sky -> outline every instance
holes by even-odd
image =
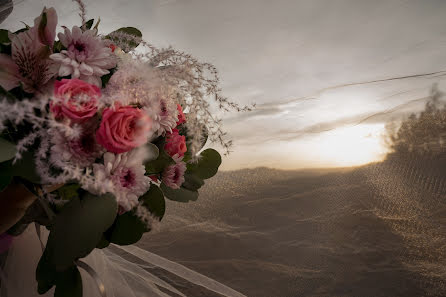
[[[314,167],[338,167],[359,165],[382,159],[387,151],[383,141],[386,123],[400,119],[412,112],[422,109],[432,84],[438,82],[441,90],[443,77],[437,75],[347,86],[342,85],[429,73],[446,70],[446,1],[389,0],[137,0],[86,1],[88,18],[101,17],[100,32],[106,33],[125,26],[134,26],[142,31],[144,39],[158,47],[172,46],[192,54],[200,60],[213,63],[220,71],[223,91],[231,100],[243,105],[256,103],[257,107],[252,112],[222,114],[225,128],[234,142],[233,153],[224,159],[222,168],[227,170],[263,166],[290,169]],[[76,4],[70,0],[25,0],[16,2],[14,11],[0,27],[13,30],[22,27],[20,20],[30,24],[44,6],[57,8],[60,23],[69,27],[79,24]]]

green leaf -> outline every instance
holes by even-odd
[[[48,260],[48,254],[47,250],[45,250],[39,261],[36,271],[36,279],[38,283],[38,293],[40,294],[44,294],[51,289],[54,285],[56,281],[57,273],[54,267],[51,266]]]
[[[101,249],[108,247],[110,245],[110,241],[107,239],[105,235],[104,234],[101,238],[101,239],[96,247],[96,248]]]
[[[65,203],[68,201],[78,196],[79,194],[78,190],[80,189],[80,185],[76,183],[71,183],[73,184],[67,184],[63,186],[56,191],[58,197],[62,203],[55,204],[54,207],[56,212],[60,212],[60,211],[64,206],[64,201]]]
[[[12,166],[12,161],[8,161],[0,163],[0,192],[4,190],[11,182],[13,177]]]
[[[0,43],[0,53],[8,55],[11,55],[11,45],[7,45],[3,44]]]
[[[119,43],[125,42],[128,48],[124,49],[123,47],[123,50],[127,51],[127,52],[135,48],[139,45],[140,41],[139,41],[142,37],[142,33],[137,29],[133,27],[124,27],[114,31],[105,37],[117,43],[121,42]],[[130,35],[127,39],[126,36],[121,39],[118,38],[116,33],[124,33]]]
[[[159,154],[158,158],[155,160],[150,161],[145,163],[145,167],[147,175],[155,174],[159,174],[163,172],[166,167],[175,163],[175,162],[163,149]]]
[[[196,191],[201,188],[204,184],[204,183],[203,179],[202,179],[197,176],[193,174],[185,172],[187,173],[184,175],[185,179],[185,181],[182,185],[184,188],[192,191]]]
[[[60,198],[63,200],[70,200],[73,198],[79,196],[78,189],[80,189],[80,185],[78,184],[66,184],[57,190],[58,193]]]
[[[4,162],[5,161],[10,160],[15,157],[16,151],[16,145],[2,138],[0,138],[0,162]]]
[[[91,29],[92,26],[94,22],[94,19],[92,19],[88,20],[85,24],[85,28],[87,29]]]
[[[50,290],[54,285],[57,286],[53,297],[83,297],[82,286],[82,280],[81,276],[77,267],[73,264],[68,268],[66,270],[57,272],[50,264],[48,260],[48,255],[46,251],[45,251],[40,260],[37,267],[36,272],[36,279],[38,283],[38,294],[44,294]]]
[[[114,222],[117,212],[117,203],[115,198],[112,194],[107,194],[100,196],[95,196],[85,191],[82,196],[73,198],[62,208],[61,212],[57,215],[51,228],[46,249],[48,256],[48,260],[53,267],[58,271],[63,271],[71,266],[74,261],[78,259],[86,256],[97,246],[101,239],[103,234]]]
[[[66,49],[63,45],[60,40],[59,40],[55,42],[53,47],[53,51],[54,53],[58,53],[62,51],[64,49]]]
[[[62,273],[58,273],[56,279],[56,284],[55,282],[56,287],[54,297],[83,297],[83,291],[81,274],[76,266],[73,266],[68,269]]]
[[[8,34],[8,30],[2,29],[0,29],[0,43],[5,44],[11,43],[10,42],[10,40]]]
[[[144,233],[148,231],[146,225],[135,215],[133,211],[129,211],[117,217],[116,221],[112,228],[111,234],[109,238],[109,242],[121,245],[128,245],[133,244],[139,241]]]
[[[22,154],[22,158],[18,160],[17,161],[13,166],[13,172],[14,176],[22,177],[23,178],[33,183],[39,184],[41,183],[41,179],[37,172],[36,167],[34,153],[31,151],[27,151]]]
[[[143,201],[143,206],[147,207],[147,208],[151,213],[160,218],[160,220],[162,219],[165,213],[165,209],[166,207],[165,202],[164,195],[160,188],[152,183],[148,192],[139,198],[139,200]]]
[[[181,187],[178,189],[173,189],[167,186],[163,183],[162,182],[161,187],[161,188],[166,198],[167,198],[171,200],[179,202],[183,202],[196,201],[198,198],[198,192],[189,190],[183,187]]]
[[[108,83],[110,79],[113,74],[111,70],[110,73],[107,74],[102,76],[101,79],[102,83],[102,87],[105,88]]]
[[[114,74],[117,68],[116,67],[111,69],[110,69],[108,74],[101,76],[102,86],[102,88],[105,88],[113,74]]]
[[[187,172],[193,174],[198,177],[202,179],[208,179],[214,176],[218,171],[218,169],[222,162],[220,154],[216,150],[212,149],[205,149],[200,155],[199,161],[196,163],[192,163],[188,164]]]
[[[16,97],[12,94],[4,89],[4,88],[0,86],[0,95],[2,95],[7,98],[8,98],[10,102],[12,102],[16,101]],[[3,51],[0,52],[4,53]]]
[[[138,242],[142,237],[144,233],[150,231],[145,223],[135,214],[135,210],[132,210],[117,217],[117,218],[114,224],[106,234],[110,242],[121,245],[129,245]],[[165,213],[165,202],[163,193],[158,186],[152,184],[148,192],[138,199],[143,202],[142,206],[147,208],[148,211],[161,219]]]

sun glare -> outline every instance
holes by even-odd
[[[384,157],[386,150],[382,140],[382,136],[385,130],[383,124],[369,124],[365,125],[351,126],[336,129],[322,134],[315,139],[317,142],[316,149],[313,153],[319,156],[322,162],[336,166],[351,166],[360,165],[380,160]]]

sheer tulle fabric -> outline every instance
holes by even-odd
[[[145,269],[158,267],[188,281],[192,284],[198,285],[225,296],[242,297],[244,295],[230,288],[192,270],[154,254],[143,250],[135,246],[128,246],[122,247],[114,245],[103,250],[95,249],[84,261],[96,271],[106,288],[107,297],[138,297],[145,296],[150,297],[187,296],[171,285]],[[22,235],[16,238],[8,254],[5,266],[2,272],[0,292],[0,297],[36,297],[40,296],[52,297],[54,293],[54,288],[44,295],[38,295],[37,290],[37,283],[35,279],[35,269],[42,253],[41,245],[34,227],[29,227]],[[87,273],[81,269],[84,297],[101,297],[96,281]],[[126,254],[136,260],[134,262],[124,259],[123,254]],[[41,239],[45,242],[49,232],[43,232]]]

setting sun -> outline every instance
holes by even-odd
[[[386,152],[382,139],[382,135],[384,132],[384,124],[369,124],[367,125],[349,126],[336,129],[322,134],[316,138],[317,144],[312,154],[319,156],[320,159],[334,166],[352,166],[364,164],[382,159]]]

